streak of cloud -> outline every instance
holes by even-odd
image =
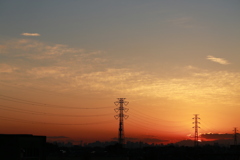
[[[146,70],[139,70],[137,65],[132,67],[125,66],[121,67],[114,65],[115,61],[106,56],[102,51],[89,51],[77,48],[72,48],[66,45],[56,44],[48,44],[33,40],[21,39],[3,43],[5,54],[2,55],[12,60],[0,66],[0,80],[19,84],[31,87],[33,85],[37,86],[41,89],[49,89],[49,83],[52,91],[61,92],[74,94],[81,90],[83,94],[88,94],[101,93],[101,95],[134,95],[138,97],[147,97],[166,98],[170,100],[176,100],[189,101],[199,103],[213,103],[218,102],[235,104],[239,103],[240,80],[240,74],[237,72],[204,70],[191,65],[175,68],[176,72],[182,76],[176,76],[171,73],[152,74]],[[18,63],[20,59],[27,64]],[[31,83],[32,80],[36,83]]]
[[[222,58],[217,58],[213,56],[209,55],[208,54],[207,59],[217,63],[225,65],[230,64],[228,61]]]
[[[10,73],[14,72],[17,68],[7,64],[0,64],[0,73]]]
[[[211,134],[201,134],[201,137],[207,139],[232,139],[233,138],[233,134],[229,134],[225,133],[226,134],[213,133],[209,133]]]
[[[27,36],[40,36],[40,34],[38,33],[23,33],[20,35]]]
[[[13,40],[5,42],[0,49],[3,48],[4,50],[3,54],[4,53],[8,53],[9,57],[11,55],[16,55],[16,52],[18,57],[23,57],[25,58],[38,60],[45,59],[50,59],[58,57],[56,56],[61,56],[65,54],[74,54],[83,56],[86,55],[85,51],[82,49],[78,49],[72,48],[66,45],[59,44],[55,44],[51,45],[47,44],[37,41],[29,39],[19,39],[17,40]],[[89,54],[91,53],[87,53],[87,55]]]
[[[31,75],[36,77],[34,78],[40,78],[52,76],[57,77],[61,77],[66,76],[64,75],[68,72],[67,71],[63,71],[67,69],[63,67],[39,67],[37,68],[33,68],[27,72]]]

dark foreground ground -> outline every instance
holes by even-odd
[[[190,147],[178,147],[172,146],[150,147],[131,149],[123,148],[117,145],[113,145],[104,148],[98,147],[92,147],[94,148],[76,146],[68,148],[60,147],[55,147],[53,146],[48,149],[46,160],[240,160],[240,147],[226,147],[212,146]]]

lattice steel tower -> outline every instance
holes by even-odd
[[[114,119],[119,119],[119,129],[118,138],[119,144],[123,145],[125,143],[124,138],[124,119],[126,119],[130,116],[124,114],[124,112],[126,112],[130,109],[123,107],[126,106],[127,106],[129,102],[125,101],[126,98],[118,98],[118,101],[114,102],[115,105],[120,107],[114,109],[116,113],[120,113],[114,116],[116,118]]]
[[[237,145],[237,131],[238,131],[236,127],[235,127],[233,131],[234,131],[234,145]]]
[[[198,143],[199,137],[198,132],[198,128],[201,128],[197,125],[201,123],[197,121],[201,118],[198,118],[198,114],[194,114],[194,118],[191,119],[194,119],[193,125],[194,124],[196,125],[192,128],[195,128],[195,133],[194,142],[194,146],[198,146],[198,145],[199,141]]]

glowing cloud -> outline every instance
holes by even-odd
[[[0,73],[11,73],[18,68],[11,66],[7,64],[0,64]]]
[[[207,59],[217,63],[225,65],[229,64],[229,62],[222,58],[217,58],[213,56],[209,55],[208,54]]]
[[[27,36],[40,36],[40,34],[38,33],[23,33],[20,35]]]
[[[207,139],[232,139],[233,138],[233,134],[226,134],[228,133],[222,134],[216,133],[212,133],[210,134],[201,134],[201,137]]]

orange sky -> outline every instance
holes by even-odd
[[[25,134],[46,135],[50,137],[59,136],[64,136],[69,138],[57,139],[64,141],[78,141],[91,142],[97,140],[110,140],[117,137],[118,133],[118,120],[115,120],[114,115],[116,115],[114,108],[118,108],[112,103],[118,100],[99,95],[94,96],[100,98],[95,98],[91,96],[86,96],[72,97],[62,93],[53,94],[46,91],[23,87],[17,87],[13,85],[7,85],[0,83],[5,95],[1,94],[1,121],[2,133],[21,134]],[[200,114],[200,125],[199,134],[204,133],[232,133],[233,124],[238,121],[238,111],[235,106],[227,105],[234,110],[224,109],[225,104],[219,103],[203,102],[193,103],[192,100],[173,100],[165,98],[156,98],[146,97],[146,100],[141,96],[133,96],[125,100],[130,102],[126,107],[130,109],[126,114],[130,116],[125,122],[125,136],[129,138],[135,138],[143,141],[147,138],[151,138],[161,140],[165,140],[169,143],[187,139],[194,135],[193,122],[194,113]],[[232,115],[231,119],[224,115]],[[51,141],[57,140],[55,139],[48,139]],[[28,99],[25,98],[28,94]]]

